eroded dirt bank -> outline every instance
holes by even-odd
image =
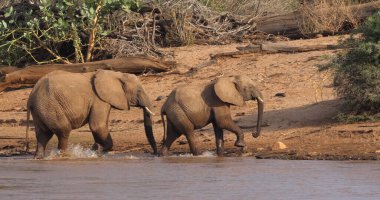
[[[232,114],[237,123],[244,128],[246,141],[248,145],[247,152],[242,156],[255,156],[259,158],[300,159],[380,159],[380,122],[348,124],[338,124],[331,119],[338,114],[341,101],[337,98],[332,86],[332,72],[319,71],[318,66],[328,62],[338,50],[316,51],[292,54],[268,54],[264,55],[250,54],[232,58],[219,59],[217,63],[204,67],[205,63],[209,62],[209,54],[230,51],[235,51],[236,46],[243,46],[247,44],[233,44],[220,46],[194,46],[166,49],[168,52],[173,51],[176,61],[180,63],[177,73],[140,77],[150,97],[153,101],[153,112],[158,113],[166,97],[174,87],[186,84],[207,82],[218,77],[239,74],[245,74],[250,76],[257,82],[257,86],[262,92],[265,98],[265,104],[264,125],[262,134],[258,139],[253,139],[250,134],[254,128],[257,114],[256,102],[248,102],[246,106],[240,107],[232,107]],[[17,155],[22,151],[25,132],[26,111],[25,106],[31,88],[0,93],[0,155]],[[122,111],[112,110],[110,118],[110,130],[115,143],[114,151],[119,152],[151,152],[143,130],[142,110],[134,108],[129,111]],[[212,126],[208,126],[196,132],[202,150],[215,151],[215,144]],[[92,137],[87,126],[80,129],[73,131],[70,137],[70,143],[75,144],[79,143],[85,147],[89,147],[92,143]],[[298,45],[307,44],[319,44],[337,42],[340,37],[327,37],[310,40],[289,41],[285,43]],[[233,146],[235,139],[234,133],[225,132],[227,156],[233,156],[240,155],[238,149]],[[172,146],[171,153],[184,153],[189,152],[185,137],[181,137]],[[163,131],[160,118],[157,114],[154,118],[154,132],[157,142],[161,142]],[[55,137],[48,145],[49,149],[56,147]],[[34,152],[35,138],[32,130],[32,148]]]

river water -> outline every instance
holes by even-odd
[[[281,199],[351,199],[380,199],[380,162],[376,161],[297,161],[275,160],[259,160],[251,157],[217,158],[210,153],[204,156],[194,157],[187,155],[162,158],[145,155],[122,154],[102,157],[92,156],[61,159],[33,160],[29,157],[5,158],[0,159],[0,199],[25,200],[37,199],[42,200],[63,199],[61,200],[74,199],[169,199],[268,199],[272,200]]]

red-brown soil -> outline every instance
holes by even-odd
[[[221,76],[240,74],[248,75],[257,82],[257,87],[263,92],[265,103],[264,125],[262,135],[254,140],[250,134],[254,129],[257,113],[256,102],[247,102],[247,106],[231,108],[232,116],[240,126],[244,127],[246,141],[248,146],[246,153],[242,154],[233,144],[235,140],[235,135],[226,131],[225,136],[226,156],[255,156],[259,158],[302,159],[380,159],[380,122],[345,124],[340,124],[334,121],[333,117],[339,113],[339,108],[342,102],[337,96],[332,85],[332,72],[318,70],[318,66],[327,63],[338,50],[315,51],[291,54],[248,54],[233,58],[219,59],[217,63],[202,67],[205,63],[209,62],[209,54],[221,52],[234,51],[237,46],[243,46],[247,44],[232,44],[215,46],[199,45],[167,49],[163,51],[173,52],[175,60],[179,63],[176,73],[140,76],[145,88],[153,102],[153,111],[158,114],[165,98],[173,88],[181,85],[193,83],[204,83]],[[31,88],[17,90],[0,93],[0,149],[1,155],[17,155],[23,150],[23,139],[25,135],[26,103]],[[152,152],[143,132],[142,113],[140,109],[134,108],[129,111],[112,110],[110,117],[110,129],[115,145],[113,149],[117,152]],[[215,142],[212,127],[209,125],[196,132],[203,151],[215,151]],[[93,141],[87,125],[77,130],[73,131],[70,137],[70,143],[76,144],[80,143],[83,147],[90,147]],[[302,40],[283,42],[291,45],[332,44],[338,41],[340,37],[325,37],[311,40]],[[181,137],[172,146],[171,153],[183,153],[190,152],[185,137]],[[162,141],[163,130],[159,114],[155,115],[154,133],[158,144]],[[49,149],[57,147],[55,137],[48,145]],[[287,148],[281,149],[276,146],[279,141],[285,144]],[[34,131],[32,131],[32,150],[34,151],[35,142]],[[277,97],[276,93],[284,93],[286,97]],[[156,100],[160,95],[163,100]]]

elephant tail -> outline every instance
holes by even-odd
[[[30,113],[30,108],[28,105],[27,110],[27,115],[26,128],[25,143],[25,153],[28,153],[29,151],[29,129]]]
[[[163,146],[165,140],[166,140],[167,131],[167,127],[165,121],[165,117],[163,117],[167,114],[163,112],[161,112],[161,118],[163,126],[164,132],[162,142],[161,142]]]

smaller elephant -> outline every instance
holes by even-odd
[[[157,153],[156,145],[152,129],[151,109],[151,102],[142,85],[135,75],[105,70],[80,74],[61,71],[55,71],[48,74],[41,78],[36,84],[30,94],[27,105],[27,121],[29,121],[31,112],[35,128],[37,142],[35,158],[43,158],[45,155],[45,149],[48,142],[54,134],[58,137],[58,149],[65,151],[68,145],[68,140],[71,130],[79,128],[88,123],[95,142],[99,144],[103,147],[103,151],[111,150],[113,146],[113,142],[108,130],[108,120],[111,108],[115,108],[121,110],[129,110],[131,106],[143,108],[144,125],[146,136],[155,154]],[[28,138],[29,122],[28,124],[26,134]]]
[[[214,129],[216,141],[217,155],[222,157],[224,150],[223,130],[227,130],[236,134],[237,138],[234,146],[244,147],[245,145],[243,132],[240,127],[235,124],[232,119],[230,109],[230,105],[243,106],[247,100],[257,100],[258,106],[258,115],[256,132],[252,133],[253,137],[258,137],[260,133],[263,115],[264,105],[262,94],[255,88],[253,80],[246,76],[234,76],[232,77],[224,77],[203,85],[191,85],[179,87],[172,91],[163,105],[161,109],[161,116],[164,128],[164,137],[162,147],[160,151],[160,155],[164,156],[168,154],[168,150],[172,144],[181,134],[185,134],[191,151],[194,155],[199,155],[200,152],[196,145],[193,132],[195,129],[199,129],[211,123]],[[166,126],[164,118],[166,114],[167,121]]]

